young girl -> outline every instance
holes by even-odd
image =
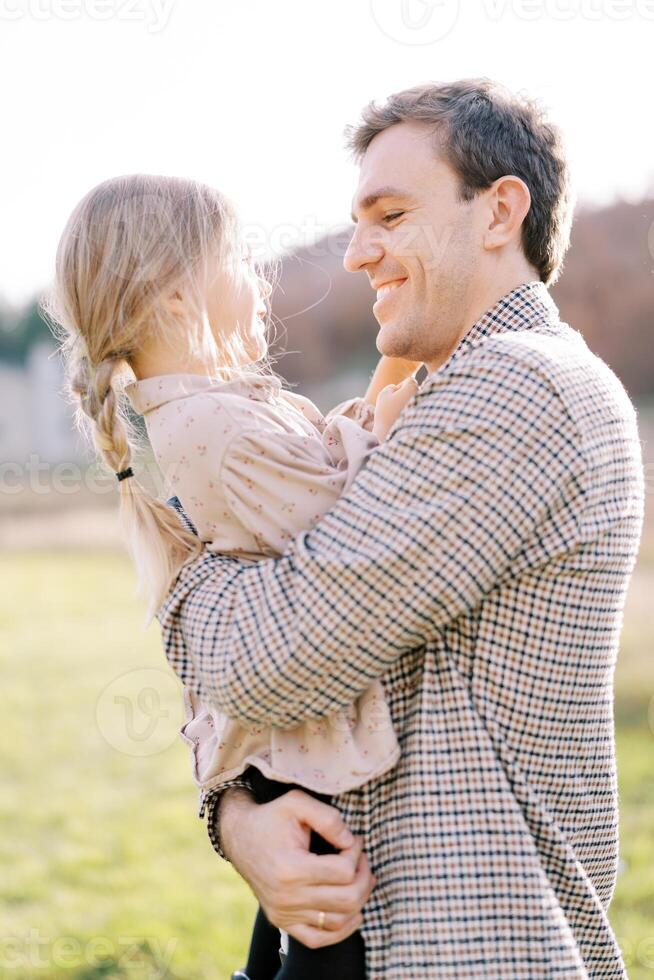
[[[217,191],[189,180],[137,175],[107,181],[90,192],[74,210],[59,244],[51,314],[62,330],[71,388],[83,413],[92,421],[96,450],[117,476],[125,533],[151,617],[158,608],[183,564],[197,556],[202,547],[254,561],[282,554],[292,536],[316,523],[348,488],[417,388],[413,373],[420,365],[382,360],[365,397],[348,400],[323,417],[312,401],[286,390],[270,368],[265,330],[268,283],[257,275],[245,251],[233,206]],[[249,769],[259,802],[266,802],[296,786],[326,801],[390,770],[400,754],[381,683],[376,679],[347,711],[288,730],[243,726],[185,689],[187,720],[180,733],[192,749],[195,780],[205,791]],[[286,956],[280,969],[277,954],[279,935],[259,909],[246,970],[250,980],[299,977],[365,978],[364,946],[359,932],[322,949],[309,949],[282,932]],[[145,421],[149,440],[163,477],[166,497],[176,494],[199,535],[185,530],[176,512],[137,483],[132,467],[135,438],[126,413],[125,395]],[[334,852],[330,845],[314,833],[311,848],[318,853]]]

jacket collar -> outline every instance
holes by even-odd
[[[459,343],[457,347],[446,363],[450,364],[453,360],[468,352],[485,338],[496,333],[527,330],[545,322],[559,322],[559,311],[545,284],[538,279],[518,286],[505,295],[490,309],[481,316]]]

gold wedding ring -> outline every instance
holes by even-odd
[[[318,928],[323,929],[324,929],[325,921],[325,912],[320,910],[319,915]]]

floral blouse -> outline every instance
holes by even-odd
[[[359,397],[343,402],[324,417],[311,400],[283,388],[278,378],[250,373],[229,382],[192,373],[156,376],[129,384],[125,390],[135,411],[144,416],[149,439],[163,478],[166,495],[177,495],[208,550],[255,560],[282,555],[290,539],[313,526],[349,488],[367,457],[380,445],[372,430],[375,409]],[[186,719],[179,733],[192,750],[194,782],[207,791],[237,776],[252,764],[270,779],[302,785],[318,792],[337,794],[355,788],[393,768],[401,754],[380,680],[374,680],[352,705],[325,718],[305,722],[292,729],[245,727],[184,687]]]

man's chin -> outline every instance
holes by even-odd
[[[408,357],[407,353],[405,349],[405,341],[401,336],[400,331],[395,328],[392,323],[387,323],[380,326],[376,339],[376,346],[379,353],[384,356],[389,357]]]

